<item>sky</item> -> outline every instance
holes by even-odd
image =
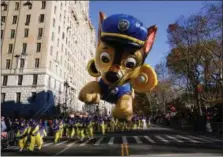
[[[93,25],[97,31],[98,27],[99,11],[103,12],[108,16],[118,13],[123,13],[131,15],[141,20],[146,27],[149,27],[153,25],[157,25],[158,29],[155,42],[152,49],[146,59],[146,63],[151,65],[153,68],[157,64],[161,62],[165,57],[170,49],[169,45],[167,43],[167,29],[169,24],[173,23],[182,15],[186,17],[194,13],[199,12],[203,5],[205,1],[90,1],[90,17]]]

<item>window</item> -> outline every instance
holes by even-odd
[[[15,10],[18,10],[19,8],[19,2],[15,2]]]
[[[6,11],[7,9],[7,5],[4,5],[3,11]]]
[[[63,31],[62,35],[62,39],[64,39],[65,35]]]
[[[1,38],[2,40],[3,36],[4,31],[2,29],[1,31]]]
[[[15,38],[15,29],[11,29],[11,33],[10,38],[13,38],[11,39]]]
[[[37,93],[36,92],[32,92],[32,93],[31,99],[34,103],[36,100]]]
[[[38,76],[39,75],[35,74],[33,76],[33,85],[37,85]]]
[[[1,16],[1,22],[4,23],[5,23],[6,17],[7,16]]]
[[[20,68],[24,68],[25,64],[25,59],[21,59],[20,62]]]
[[[22,85],[23,77],[23,75],[18,75],[18,85]]]
[[[8,59],[6,61],[6,69],[10,69],[11,61],[12,60]]]
[[[26,15],[26,20],[25,25],[29,25],[31,16],[30,14],[28,15]]]
[[[7,85],[8,77],[6,74],[4,77],[3,75],[3,86],[6,86]]]
[[[43,28],[39,28],[38,31],[38,38],[41,38],[43,35]]]
[[[13,44],[9,44],[8,53],[12,53],[13,49]]]
[[[60,40],[59,42],[59,37],[57,40],[57,46],[59,46]]]
[[[39,58],[36,58],[35,61],[35,68],[39,68],[39,60],[40,62]]]
[[[58,60],[58,50],[56,53],[56,60]]]
[[[44,14],[40,14],[39,18],[39,22],[42,23],[44,22]]]
[[[16,103],[21,103],[21,93],[16,93]]]
[[[51,40],[54,41],[54,32],[52,32]]]
[[[42,1],[42,9],[45,9],[46,7],[46,1]]]
[[[52,62],[50,60],[49,67],[50,71],[52,67]]]
[[[17,22],[17,16],[15,16],[17,15],[13,16],[12,24],[16,24]]]
[[[55,18],[53,18],[53,27],[55,27]]]
[[[37,47],[36,52],[40,52],[41,50],[41,43],[37,43]]]
[[[29,29],[27,28],[25,28],[24,31],[24,37],[28,37],[29,33]]]
[[[4,103],[5,101],[5,99],[6,93],[1,93],[1,103]]]
[[[54,14],[56,14],[57,8],[58,7],[54,6]]]
[[[27,47],[27,43],[23,43],[22,54],[26,54]]]
[[[49,77],[48,82],[48,86],[51,87],[51,77]]]

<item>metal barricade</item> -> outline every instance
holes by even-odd
[[[8,132],[7,135],[7,142],[13,142],[15,139],[15,132],[12,130]]]

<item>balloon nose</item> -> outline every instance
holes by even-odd
[[[109,83],[114,83],[118,81],[120,79],[120,75],[116,72],[111,71],[107,72],[105,78],[106,76],[107,81],[111,82]]]

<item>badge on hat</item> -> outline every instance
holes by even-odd
[[[118,25],[118,29],[121,31],[126,31],[129,27],[130,24],[129,21],[123,19],[119,21]]]

